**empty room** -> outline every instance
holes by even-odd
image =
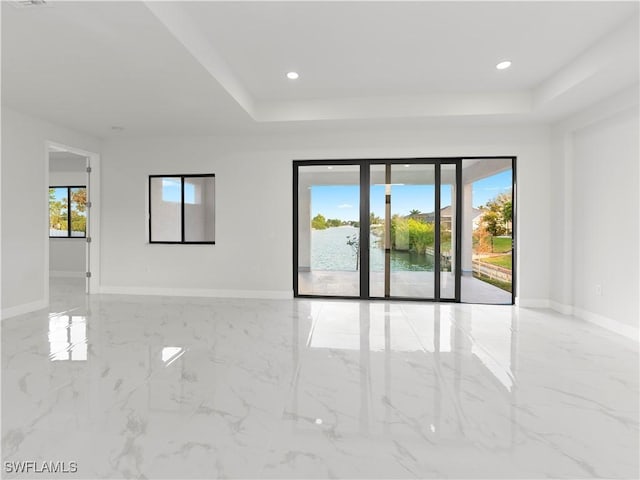
[[[121,1],[1,1],[1,478],[164,479],[241,478],[622,478],[640,479],[640,194],[640,4],[636,1]]]

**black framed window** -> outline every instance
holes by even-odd
[[[85,184],[81,186],[49,186],[49,238],[85,238],[87,227],[87,189]]]
[[[178,174],[174,175],[149,175],[149,243],[208,244],[215,244],[215,174]]]

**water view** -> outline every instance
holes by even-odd
[[[355,246],[349,246],[348,239],[358,235],[359,229],[351,226],[341,226],[321,230],[311,229],[311,270],[340,271],[354,271],[359,269],[358,260]],[[391,271],[433,271],[433,256],[426,254],[419,254],[411,252],[391,250]],[[370,250],[370,269],[374,272],[384,272],[384,251],[382,247],[373,246]]]

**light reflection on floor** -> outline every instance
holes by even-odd
[[[52,294],[52,312],[43,311],[2,321],[2,460],[78,461],[78,474],[52,475],[56,478],[326,478],[445,478],[638,477],[638,346],[634,343],[584,322],[547,311],[513,307],[422,303],[301,300],[258,300],[85,295],[66,280]]]

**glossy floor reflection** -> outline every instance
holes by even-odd
[[[52,312],[40,312],[2,321],[2,461],[76,461],[78,473],[52,475],[56,478],[520,478],[638,478],[638,345],[583,322],[546,311],[497,306],[341,301],[283,301],[119,296],[93,296],[88,300],[65,282],[52,298]],[[5,474],[5,478],[45,478],[34,474]]]

